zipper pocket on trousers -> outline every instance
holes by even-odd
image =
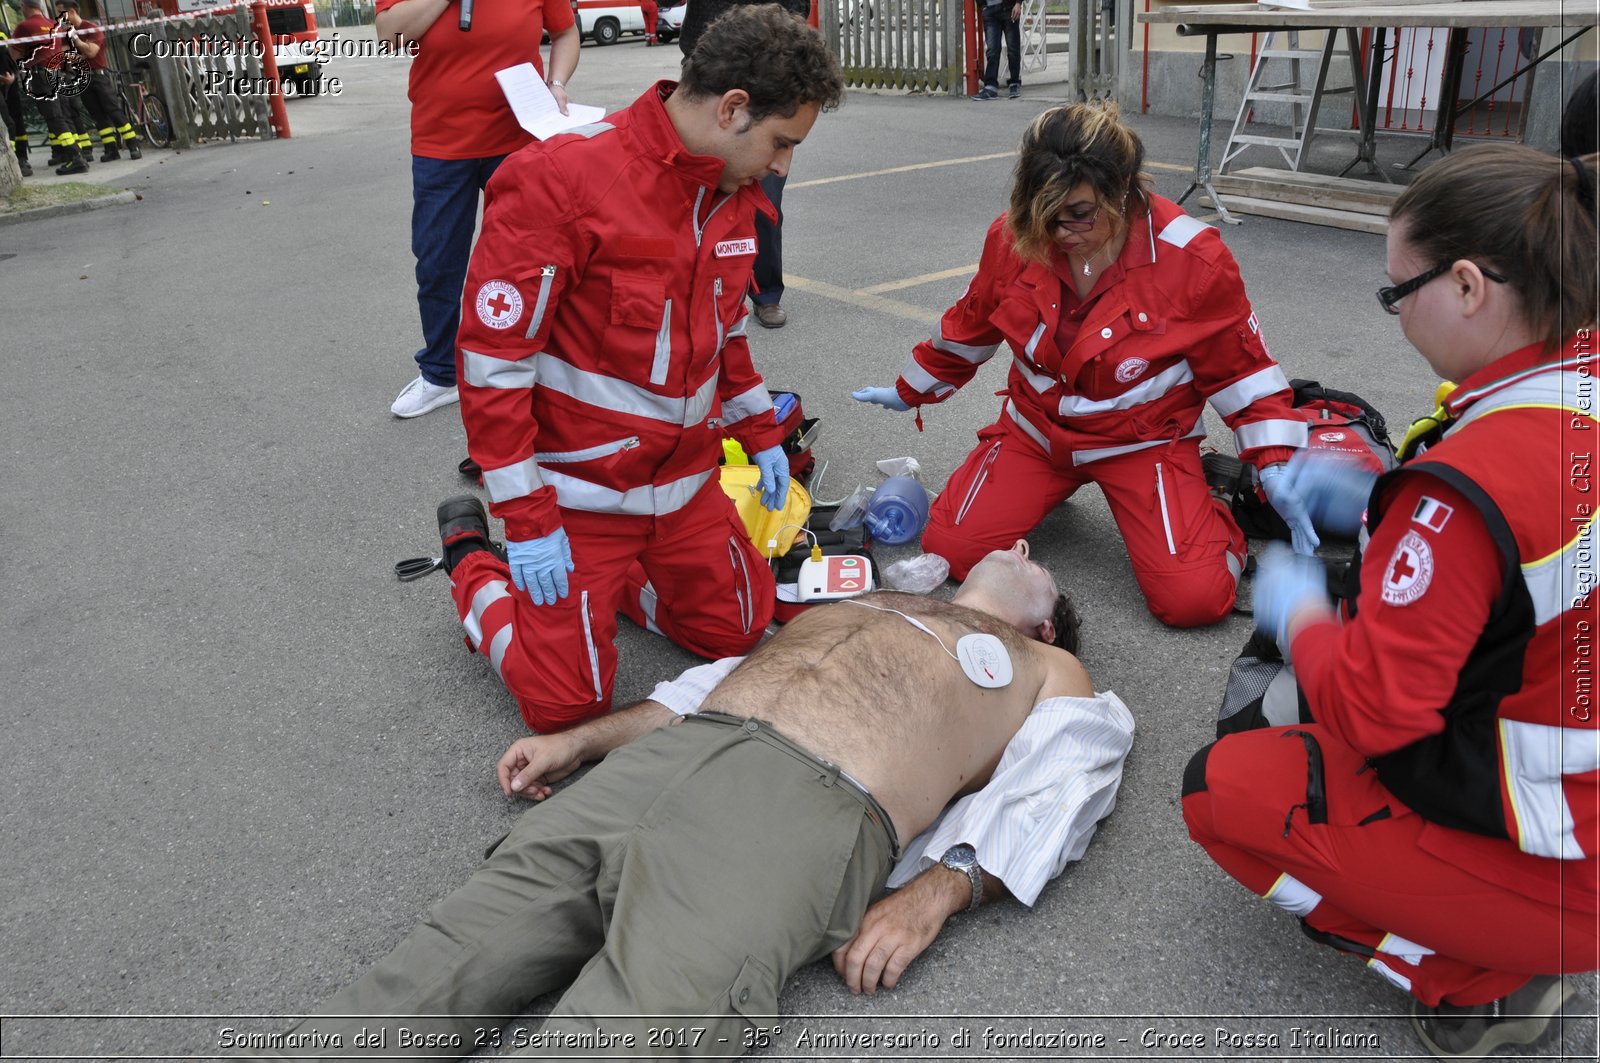
[[[595,699],[597,703],[602,700],[603,694],[599,669],[598,656],[592,632],[589,603],[589,592],[586,590],[581,593],[580,607],[583,625],[583,631],[590,667]]]
[[[954,523],[959,526],[973,503],[986,480],[990,468],[997,458],[1003,439],[997,439],[991,446],[989,453],[984,457],[977,474],[958,510]]]
[[[1163,465],[1158,462],[1155,467],[1156,475],[1156,491],[1169,555],[1176,555],[1176,551],[1167,502],[1164,490]]]
[[[571,463],[593,460],[638,447],[641,442],[637,435],[579,450],[563,452],[541,452],[536,455],[536,462],[540,464]]]
[[[552,264],[541,268],[541,279],[539,291],[525,338],[533,338],[539,330],[546,312],[549,296],[558,268]]]

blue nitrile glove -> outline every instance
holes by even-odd
[[[553,604],[568,594],[568,573],[574,570],[570,544],[564,528],[558,528],[547,536],[526,541],[506,540],[505,546],[513,580],[518,589],[525,590],[535,605]]]
[[[751,460],[760,470],[761,503],[768,511],[778,511],[786,505],[789,491],[789,457],[781,446],[776,445],[756,453]]]
[[[1280,463],[1260,470],[1260,480],[1269,502],[1289,527],[1293,549],[1298,553],[1310,556],[1321,542],[1312,525],[1312,521],[1305,502],[1295,488],[1294,483],[1286,474],[1286,467]]]
[[[899,395],[895,387],[868,387],[852,392],[852,397],[860,402],[876,404],[886,409],[897,412],[905,412],[909,410],[909,406]]]
[[[1274,638],[1285,658],[1289,656],[1286,628],[1290,618],[1301,606],[1319,603],[1331,608],[1325,568],[1319,560],[1300,554],[1281,543],[1270,543],[1259,558],[1254,580],[1253,611],[1255,625],[1258,630]]]
[[[1345,537],[1354,537],[1358,532],[1377,475],[1348,458],[1329,452],[1302,449],[1294,455],[1281,482],[1287,484],[1302,501],[1315,524],[1326,532]]]

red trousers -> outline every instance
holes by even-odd
[[[658,5],[652,0],[643,0],[640,5],[647,40],[654,41],[657,36],[659,13]]]
[[[515,700],[529,728],[541,732],[558,731],[609,711],[618,655],[614,644],[618,610],[698,655],[712,659],[744,654],[754,647],[772,617],[776,593],[771,569],[756,549],[714,476],[689,504],[669,516],[654,518],[561,511],[575,561],[566,599],[538,607],[511,583],[508,565],[489,550],[470,553],[452,572],[452,590],[470,648],[487,656]]]
[[[1591,971],[1596,958],[1596,913],[1543,902],[1473,874],[1418,847],[1425,822],[1385,790],[1364,758],[1313,723],[1232,734],[1197,754],[1185,774],[1183,809],[1191,837],[1226,871],[1252,891],[1300,917],[1309,937],[1366,958],[1368,967],[1432,1007],[1441,1001],[1464,1006],[1501,998],[1536,975]],[[1314,741],[1322,762],[1321,787],[1317,787],[1307,737]]]
[[[1153,616],[1174,627],[1195,627],[1217,622],[1231,612],[1246,551],[1245,539],[1225,507],[1211,496],[1200,465],[1198,440],[1182,440],[1074,467],[1070,454],[1053,460],[1035,441],[1004,418],[978,433],[979,445],[952,476],[932,506],[921,547],[950,561],[952,576],[962,580],[978,559],[1027,536],[1054,507],[1091,481],[1100,486],[1124,540],[1136,578]]]

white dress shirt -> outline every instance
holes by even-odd
[[[1115,694],[1109,691],[1090,698],[1056,697],[1038,704],[1008,744],[988,785],[954,803],[928,828],[911,841],[888,879],[889,887],[901,887],[934,863],[952,846],[963,842],[975,846],[982,869],[999,878],[1016,898],[1031,907],[1045,884],[1084,853],[1098,822],[1112,811],[1126,755],[1131,748],[1135,724],[1131,713]],[[688,669],[675,680],[658,684],[649,697],[681,716],[695,712],[708,695],[744,658],[734,656]]]

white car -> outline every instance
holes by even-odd
[[[602,46],[616,43],[624,33],[644,34],[644,22],[641,7],[636,3],[628,3],[617,0],[574,0],[573,7],[581,38],[587,38]]]
[[[674,40],[680,35],[687,10],[687,3],[680,3],[673,7],[661,9],[658,18],[658,39],[664,42],[670,42]]]

